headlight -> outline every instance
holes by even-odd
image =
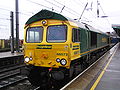
[[[25,59],[25,62],[29,62],[30,60],[27,56]]]
[[[58,59],[57,57],[56,62],[58,62],[59,64],[60,60],[59,57]]]
[[[64,59],[61,59],[60,64],[62,65],[66,65],[67,63],[68,62]]]

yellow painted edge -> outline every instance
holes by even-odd
[[[105,67],[102,71],[101,73],[93,85],[90,90],[95,90],[95,89],[102,77],[106,70],[112,59],[114,55],[117,50],[116,48],[116,51],[113,53]]]

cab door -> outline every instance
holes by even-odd
[[[79,58],[80,58],[80,29],[74,28],[72,30],[72,43],[71,48],[72,46],[71,51],[72,51],[71,56],[72,61],[73,60]]]

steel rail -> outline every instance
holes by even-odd
[[[7,78],[7,79],[1,81],[0,84],[0,89],[5,88],[13,84],[19,83],[19,82],[27,79],[27,77],[25,76],[19,75],[15,75],[17,76]]]
[[[19,65],[21,66],[16,66],[8,68],[2,69],[0,72],[0,89],[3,88],[4,88],[11,85],[12,84],[18,83],[19,82],[23,80],[26,80],[28,78],[26,76],[20,75],[20,68],[24,67],[26,65]]]

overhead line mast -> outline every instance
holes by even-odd
[[[98,0],[97,1],[97,16],[99,19],[99,6],[100,4]]]
[[[15,4],[16,14],[16,51],[19,52],[19,17],[18,4],[18,0],[16,0]]]

